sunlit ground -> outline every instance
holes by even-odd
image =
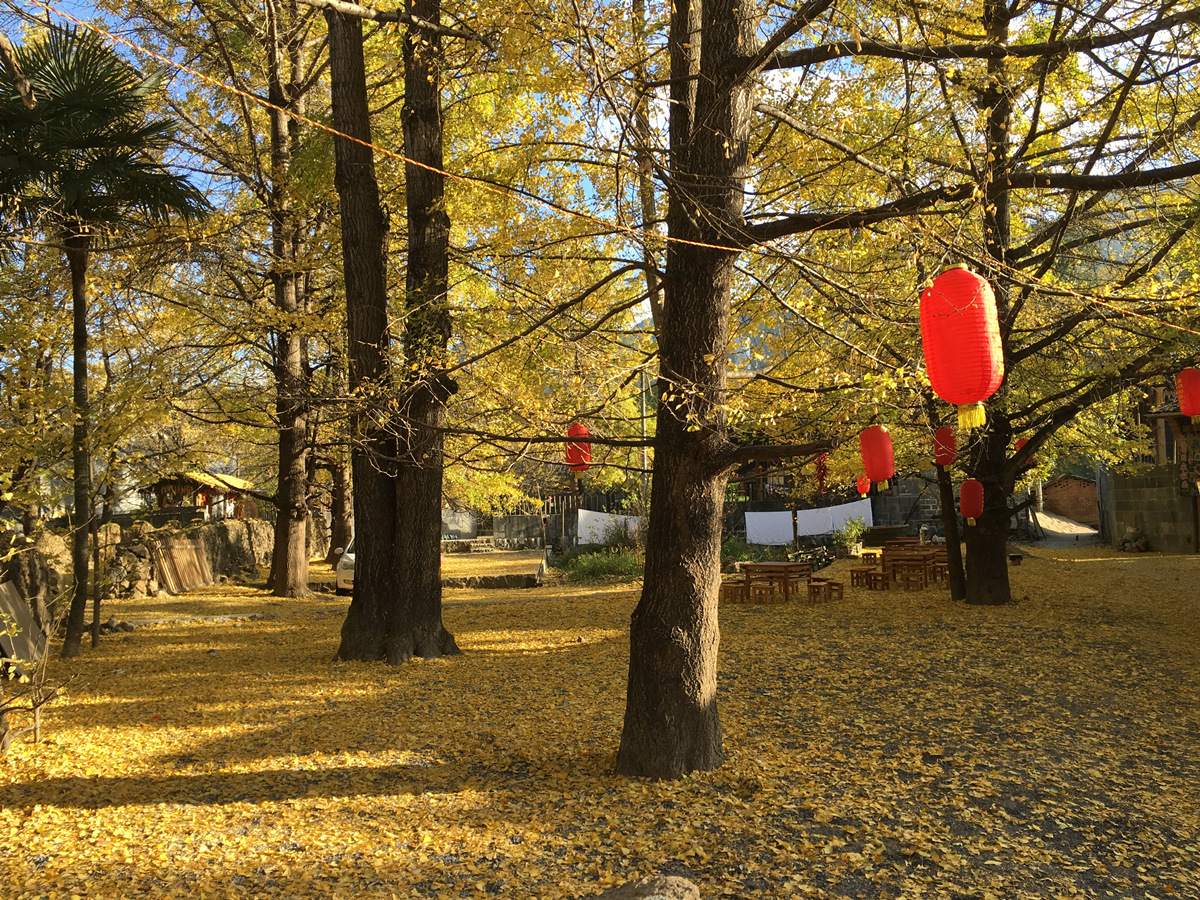
[[[1092,549],[1034,550],[1011,572],[1016,605],[986,610],[953,604],[945,591],[871,593],[849,586],[846,561],[836,565],[846,582],[845,601],[828,605],[734,606],[722,609],[720,703],[728,761],[718,770],[668,784],[612,775],[623,713],[632,589],[553,585],[524,591],[446,591],[445,620],[465,655],[398,667],[333,662],[346,599],[280,600],[251,587],[218,587],[175,598],[124,603],[105,612],[130,622],[224,615],[228,621],[170,621],[105,638],[100,648],[51,668],[51,682],[73,678],[67,698],[44,713],[42,743],[21,739],[0,763],[0,897],[205,898],[577,897],[644,874],[681,874],[699,883],[704,898],[871,897],[1200,897],[1200,557],[1130,556]]]

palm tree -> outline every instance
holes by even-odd
[[[176,216],[188,221],[210,209],[200,190],[165,167],[157,155],[171,143],[173,122],[149,117],[150,106],[162,78],[142,76],[91,31],[51,28],[16,51],[17,61],[37,96],[36,107],[27,108],[10,76],[0,73],[0,221],[4,228],[40,232],[60,241],[71,275],[73,314],[73,463],[74,481],[73,592],[62,656],[78,655],[87,606],[88,534],[91,517],[91,491],[88,398],[87,269],[97,235],[137,225],[161,224]]]

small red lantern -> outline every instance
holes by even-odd
[[[590,430],[584,425],[575,422],[568,429],[567,434],[568,440],[565,453],[567,466],[574,472],[581,472],[588,469],[591,459],[590,443],[582,439],[590,438]]]
[[[1180,412],[1186,416],[1190,416],[1193,424],[1200,424],[1200,369],[1190,367],[1181,371],[1176,378],[1176,388]]]
[[[952,427],[945,426],[936,430],[934,434],[934,460],[937,465],[945,467],[955,464],[957,454],[956,443],[956,436]]]
[[[868,428],[860,434],[860,449],[865,472],[870,481],[878,483],[880,490],[887,490],[888,480],[895,475],[894,454],[890,435],[886,427],[876,425]]]
[[[1025,445],[1029,442],[1027,438],[1019,438],[1015,443],[1015,450],[1018,454]],[[1026,463],[1027,466],[1031,466],[1035,465],[1035,459],[1032,456]]]
[[[856,481],[856,487],[861,496],[865,497],[869,494],[871,486],[871,480],[865,475],[860,475]]]
[[[975,520],[981,516],[984,508],[984,489],[982,483],[973,478],[962,483],[960,490],[960,510],[968,525],[975,525]]]
[[[1003,353],[993,291],[986,280],[963,266],[955,266],[943,271],[922,294],[920,300],[920,318],[926,365],[932,388],[939,397],[958,406],[958,427],[963,430],[984,426],[986,419],[982,403],[998,389],[1004,377]]]

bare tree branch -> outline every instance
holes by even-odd
[[[1182,25],[1200,23],[1200,7],[1195,7],[1132,29],[1116,30],[1109,34],[1027,44],[970,43],[935,45],[905,45],[887,42],[844,40],[776,55],[763,66],[764,70],[786,69],[807,66],[843,58],[868,56],[922,62],[934,62],[943,60],[976,59],[1035,58],[1058,54],[1083,52],[1123,44]]]
[[[454,38],[478,42],[490,51],[496,50],[491,38],[469,30],[444,26],[400,10],[383,11],[344,0],[298,0],[302,3],[323,10],[328,10],[362,19],[381,22],[392,22],[404,24],[445,37]]]
[[[6,35],[0,32],[0,58],[4,67],[21,97],[23,104],[29,109],[33,109],[37,103],[32,86],[25,77],[16,61],[15,50]]]

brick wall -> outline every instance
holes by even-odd
[[[1047,511],[1083,524],[1097,526],[1099,521],[1096,484],[1092,480],[1069,476],[1045,485],[1043,489],[1044,505]]]

